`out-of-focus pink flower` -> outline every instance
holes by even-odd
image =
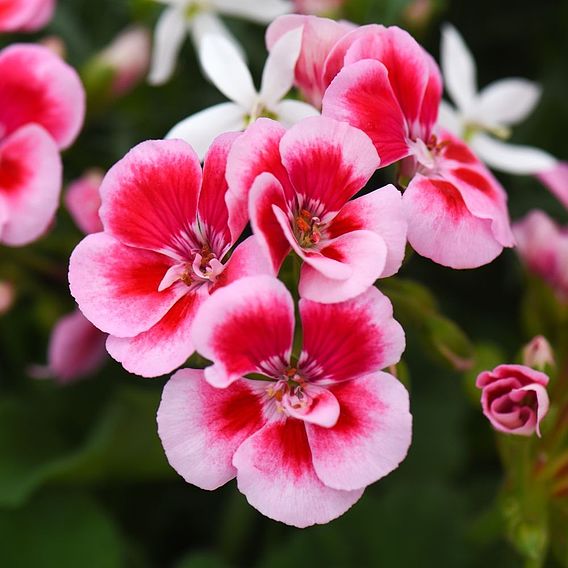
[[[542,172],[537,175],[538,179],[549,189],[564,206],[568,209],[568,162],[559,162],[555,168]]]
[[[65,204],[76,225],[86,234],[99,232],[103,230],[103,226],[99,214],[99,209],[101,205],[101,199],[99,189],[104,177],[104,171],[97,169],[92,169],[85,172],[82,177],[70,183],[64,198]]]
[[[408,394],[402,383],[380,370],[398,362],[404,348],[404,332],[393,318],[391,303],[374,286],[353,300],[327,305],[302,299],[299,304],[303,333],[303,349],[297,362],[291,360],[294,329],[294,302],[282,282],[267,276],[242,279],[214,293],[199,312],[191,335],[198,351],[214,363],[203,371],[182,369],[165,386],[158,414],[158,432],[170,463],[187,482],[212,491],[236,476],[239,490],[245,494],[249,503],[270,518],[299,527],[328,522],[344,513],[360,498],[366,486],[392,472],[405,457],[412,438]],[[248,380],[249,373],[263,376],[264,380]]]
[[[539,370],[543,370],[548,366],[555,366],[555,361],[554,354],[551,345],[545,337],[540,335],[533,338],[523,349],[523,363],[527,366],[535,368]]]
[[[58,205],[62,179],[62,171],[59,149],[67,148],[77,136],[83,121],[85,109],[85,97],[83,88],[76,72],[47,48],[33,45],[15,44],[0,51],[0,175],[0,242],[13,246],[24,245],[36,239],[46,231],[52,220]]]
[[[340,8],[345,4],[345,0],[294,0],[294,6],[297,13],[309,15],[323,15],[328,14]]]
[[[110,354],[130,372],[149,377],[167,373],[179,366],[193,353],[194,347],[188,337],[197,309],[213,290],[245,275],[273,273],[253,236],[242,242],[227,261],[226,256],[239,237],[248,220],[247,213],[226,198],[227,186],[225,175],[227,154],[238,134],[224,134],[215,140],[206,157],[203,170],[196,154],[188,144],[179,140],[146,141],[136,146],[108,172],[100,188],[102,203],[100,214],[105,231],[89,235],[78,245],[71,256],[69,275],[71,291],[84,315],[101,330],[109,334],[107,348]]]
[[[561,228],[543,211],[533,210],[522,220],[514,224],[513,228],[517,244],[517,250],[523,262],[529,270],[542,278],[552,287],[561,301],[568,302],[568,228]]]
[[[423,27],[428,24],[434,12],[434,3],[430,0],[414,0],[405,8],[403,15],[404,20],[412,27]]]
[[[535,432],[540,436],[540,423],[547,413],[549,406],[549,399],[546,388],[550,378],[546,374],[523,365],[504,364],[497,367],[492,371],[485,371],[478,376],[476,384],[482,391],[481,401],[483,412],[495,429],[508,434],[529,436]]]
[[[346,124],[327,118],[316,117],[306,119],[287,131],[275,121],[260,119],[235,143],[229,157],[227,169],[230,196],[244,208],[248,200],[252,228],[276,272],[291,249],[303,260],[299,285],[300,295],[305,298],[326,303],[342,301],[364,292],[377,278],[390,276],[397,272],[404,257],[407,223],[403,212],[400,192],[393,186],[384,187],[352,201],[347,201],[364,187],[379,165],[379,159],[371,141],[364,133]]]
[[[56,4],[55,0],[0,0],[0,32],[18,32],[16,31],[30,32],[38,30],[45,26],[52,18]]]
[[[12,306],[14,302],[16,294],[13,284],[7,281],[0,281],[0,316],[8,312]]]

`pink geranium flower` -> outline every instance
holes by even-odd
[[[212,291],[244,275],[271,272],[252,236],[237,247],[227,262],[226,255],[239,237],[247,221],[246,213],[225,202],[227,187],[225,172],[227,154],[237,134],[226,134],[217,138],[206,156],[203,171],[195,153],[187,143],[177,140],[143,142],[134,148],[108,172],[101,187],[102,206],[100,211],[104,232],[89,235],[79,244],[71,256],[69,276],[72,293],[86,317],[101,330],[109,334],[107,349],[128,371],[144,376],[155,376],[169,372],[183,363],[195,350],[188,336],[197,309]]]
[[[405,159],[401,174],[411,181],[402,199],[409,219],[408,240],[418,253],[444,265],[454,268],[474,268],[490,262],[514,242],[510,227],[505,192],[488,170],[468,149],[466,145],[445,131],[434,129],[441,98],[442,84],[439,70],[432,57],[406,32],[398,28],[370,25],[355,30],[338,41],[326,60],[322,84],[328,85],[323,102],[323,114],[359,127],[371,137],[384,166]]]
[[[82,177],[70,183],[64,198],[65,205],[76,225],[86,234],[98,232],[104,230],[99,215],[99,209],[101,205],[101,199],[99,190],[104,176],[104,172],[98,169],[90,169],[84,173]]]
[[[393,471],[405,457],[411,440],[411,420],[407,390],[392,376],[379,370],[397,363],[404,348],[404,332],[393,318],[390,302],[374,287],[355,299],[330,305],[301,300],[299,304],[304,344],[299,358],[291,357],[294,331],[294,307],[291,295],[280,281],[270,277],[245,278],[215,293],[199,312],[191,335],[199,352],[215,363],[203,371],[186,369],[176,373],[165,387],[158,415],[159,433],[169,461],[185,480],[204,489],[216,489],[236,476],[239,490],[245,494],[250,504],[270,518],[300,527],[327,522],[346,512],[361,496],[365,487]]]
[[[484,413],[495,429],[504,433],[529,436],[536,432],[540,436],[540,423],[549,410],[549,399],[546,388],[550,378],[541,372],[522,365],[507,364],[498,366],[492,371],[485,371],[478,376],[476,384],[482,391],[481,401]]]
[[[38,30],[45,26],[52,18],[55,7],[55,0],[0,0],[0,32],[10,32],[23,31],[30,32]]]
[[[304,120],[287,131],[276,122],[266,119],[258,119],[235,144],[229,157],[227,172],[231,198],[244,207],[248,198],[252,228],[263,249],[270,258],[276,272],[291,249],[303,260],[299,288],[302,297],[326,303],[346,300],[363,292],[378,278],[393,275],[400,267],[404,254],[407,224],[402,208],[400,193],[391,185],[348,202],[364,186],[379,166],[380,160],[369,138],[359,130],[331,119],[315,117]]]
[[[62,179],[61,162],[58,149],[67,148],[76,137],[82,124],[85,108],[84,91],[76,72],[48,49],[40,46],[17,44],[0,51],[0,210],[0,242],[14,246],[24,245],[36,239],[45,232],[52,220],[58,205]]]

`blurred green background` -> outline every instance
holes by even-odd
[[[472,386],[473,374],[461,375],[436,355],[436,338],[425,339],[419,316],[425,304],[420,291],[387,282],[383,288],[391,294],[409,338],[404,360],[408,367],[414,419],[414,440],[407,460],[387,478],[368,488],[360,502],[340,519],[325,526],[299,530],[270,521],[248,506],[233,482],[212,494],[185,484],[167,464],[156,434],[155,414],[165,379],[145,380],[129,375],[111,360],[96,377],[67,387],[28,378],[29,365],[44,362],[49,332],[57,318],[74,308],[66,286],[67,256],[82,236],[62,208],[51,234],[28,249],[0,249],[0,276],[17,282],[17,304],[7,315],[0,317],[0,566],[4,568],[219,567],[436,567],[521,566],[521,561],[502,537],[503,527],[496,500],[503,479],[491,429],[481,414]],[[450,21],[461,31],[477,59],[480,86],[501,77],[522,76],[541,82],[545,94],[535,114],[515,131],[513,141],[539,146],[561,158],[568,159],[568,70],[568,2],[523,0],[431,1],[431,10],[421,22],[410,19],[406,0],[351,0],[347,15],[358,23],[374,22],[406,26],[437,59],[440,23]],[[507,250],[493,265],[474,271],[450,271],[413,255],[399,275],[420,282],[437,297],[441,314],[457,324],[476,346],[479,367],[512,358],[534,330],[522,325],[524,278],[515,253]],[[91,111],[80,139],[64,156],[66,180],[74,179],[90,166],[109,167],[137,142],[163,136],[175,122],[224,98],[200,75],[190,41],[185,44],[175,77],[164,87],[141,86],[118,102]],[[2,36],[0,46],[55,34],[65,39],[70,63],[80,69],[133,20],[152,26],[161,8],[149,0],[60,0],[55,20],[40,36]],[[568,214],[534,178],[499,176],[509,194],[513,219],[538,206],[566,223]],[[231,20],[230,25],[244,45],[257,78],[265,60],[262,28]],[[448,332],[455,340],[458,328],[450,327]],[[549,566],[559,565],[551,554]]]

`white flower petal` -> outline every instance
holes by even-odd
[[[494,125],[510,125],[518,123],[525,119],[532,111],[538,102],[542,91],[539,85],[529,80],[517,78],[511,78],[493,82],[481,91],[472,110],[473,116],[483,124]]]
[[[183,9],[176,7],[171,7],[164,10],[157,23],[154,34],[154,41],[151,66],[148,78],[149,82],[154,85],[159,85],[165,83],[172,75],[180,49],[187,31],[187,24]]]
[[[288,93],[292,86],[294,81],[294,72],[297,61],[299,57],[302,43],[303,31],[303,25],[286,33],[276,42],[268,56],[263,72],[260,94],[260,98],[263,103],[268,106],[275,104],[279,101]]]
[[[515,174],[534,174],[551,169],[557,164],[557,160],[545,151],[535,148],[527,146],[508,144],[493,138],[484,134],[478,134],[473,137],[470,145],[482,160],[492,168],[505,172]]]
[[[464,133],[464,124],[463,119],[459,112],[443,99],[440,104],[437,124],[457,136],[462,137]]]
[[[233,45],[240,55],[242,60],[246,62],[247,58],[245,53],[240,44],[220,18],[213,13],[209,12],[198,12],[191,21],[190,26],[190,32],[196,51],[199,53],[204,37],[208,35],[218,35],[223,37]]]
[[[306,118],[314,116],[319,116],[319,112],[315,107],[304,102],[290,99],[288,100],[283,100],[274,107],[274,111],[278,121],[282,123],[284,126],[289,127]]]
[[[244,130],[245,124],[245,116],[242,108],[235,104],[229,102],[213,106],[197,113],[183,120],[173,127],[166,136],[167,139],[181,139],[189,143],[196,152],[202,161],[212,141],[219,135],[225,132]]]
[[[202,67],[207,75],[219,90],[229,99],[237,103],[245,109],[250,110],[254,105],[258,95],[255,89],[251,75],[245,63],[231,41],[222,36],[214,34],[207,34],[201,43],[199,55]]]
[[[477,91],[476,80],[476,66],[472,55],[456,28],[449,24],[445,24],[442,29],[441,52],[441,63],[446,89],[460,111],[467,112],[475,99]]]
[[[287,0],[211,0],[212,7],[221,13],[242,18],[264,24],[268,24],[281,15],[289,13],[293,11],[293,3]]]

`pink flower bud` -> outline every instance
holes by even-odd
[[[83,176],[70,184],[64,198],[65,204],[76,225],[87,234],[103,231],[103,227],[99,215],[99,209],[101,204],[101,200],[99,190],[104,175],[102,171],[97,169],[92,169],[85,172]]]
[[[340,8],[345,2],[345,0],[295,0],[294,4],[296,12],[304,14],[321,15],[329,14],[331,12]]]
[[[552,348],[546,338],[542,336],[536,336],[523,348],[523,361],[525,365],[541,370],[544,370],[546,366],[554,366],[555,364],[554,356]]]
[[[548,411],[549,405],[549,400],[546,388],[549,381],[548,375],[523,365],[505,364],[497,367],[492,371],[484,371],[477,377],[476,386],[482,390],[481,401],[483,412],[496,430],[510,434],[529,436],[535,432],[540,436],[540,423]]]
[[[10,282],[6,281],[0,281],[0,315],[7,313],[12,306],[14,302],[15,296],[15,291],[14,287]]]

